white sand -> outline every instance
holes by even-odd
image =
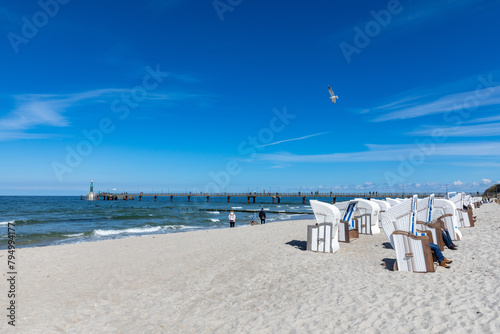
[[[342,243],[338,253],[327,254],[305,251],[308,221],[277,222],[259,226],[130,238],[110,241],[18,250],[18,279],[17,318],[15,331],[7,325],[6,310],[6,251],[0,251],[0,298],[2,313],[0,324],[0,332],[37,333],[338,333],[500,333],[500,267],[497,246],[500,242],[500,204],[487,204],[475,210],[478,220],[476,227],[462,230],[464,238],[457,251],[445,250],[445,256],[454,261],[450,269],[438,268],[436,273],[423,274],[396,272],[385,269],[384,260],[392,264],[395,258],[394,251],[383,246],[387,241],[385,235],[365,236],[349,244]]]

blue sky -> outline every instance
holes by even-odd
[[[92,178],[97,190],[140,191],[295,191],[301,190],[337,191],[435,191],[481,191],[500,179],[500,100],[499,29],[500,3],[486,0],[412,1],[294,1],[290,2],[233,0],[208,1],[180,0],[107,1],[43,0],[39,2],[7,1],[0,5],[1,52],[0,145],[3,159],[0,165],[0,194],[84,194]],[[329,100],[328,84],[339,98],[335,105]]]

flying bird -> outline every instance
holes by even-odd
[[[328,86],[328,89],[331,96],[330,97],[331,101],[332,99],[332,103],[336,103],[336,101],[338,98],[338,96],[336,96],[330,86]]]

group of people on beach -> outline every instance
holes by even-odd
[[[230,224],[230,228],[235,228],[236,216],[233,210],[231,210],[228,216],[229,222]],[[259,211],[260,224],[265,224],[266,216],[266,214],[263,208],[262,208],[260,212]],[[251,221],[250,219],[250,224],[253,225],[254,225],[256,219],[255,213]]]

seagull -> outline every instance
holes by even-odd
[[[332,103],[335,103],[338,98],[338,96],[334,95],[334,93],[330,86],[328,86],[328,89],[331,96],[330,97],[331,101],[332,99]]]

